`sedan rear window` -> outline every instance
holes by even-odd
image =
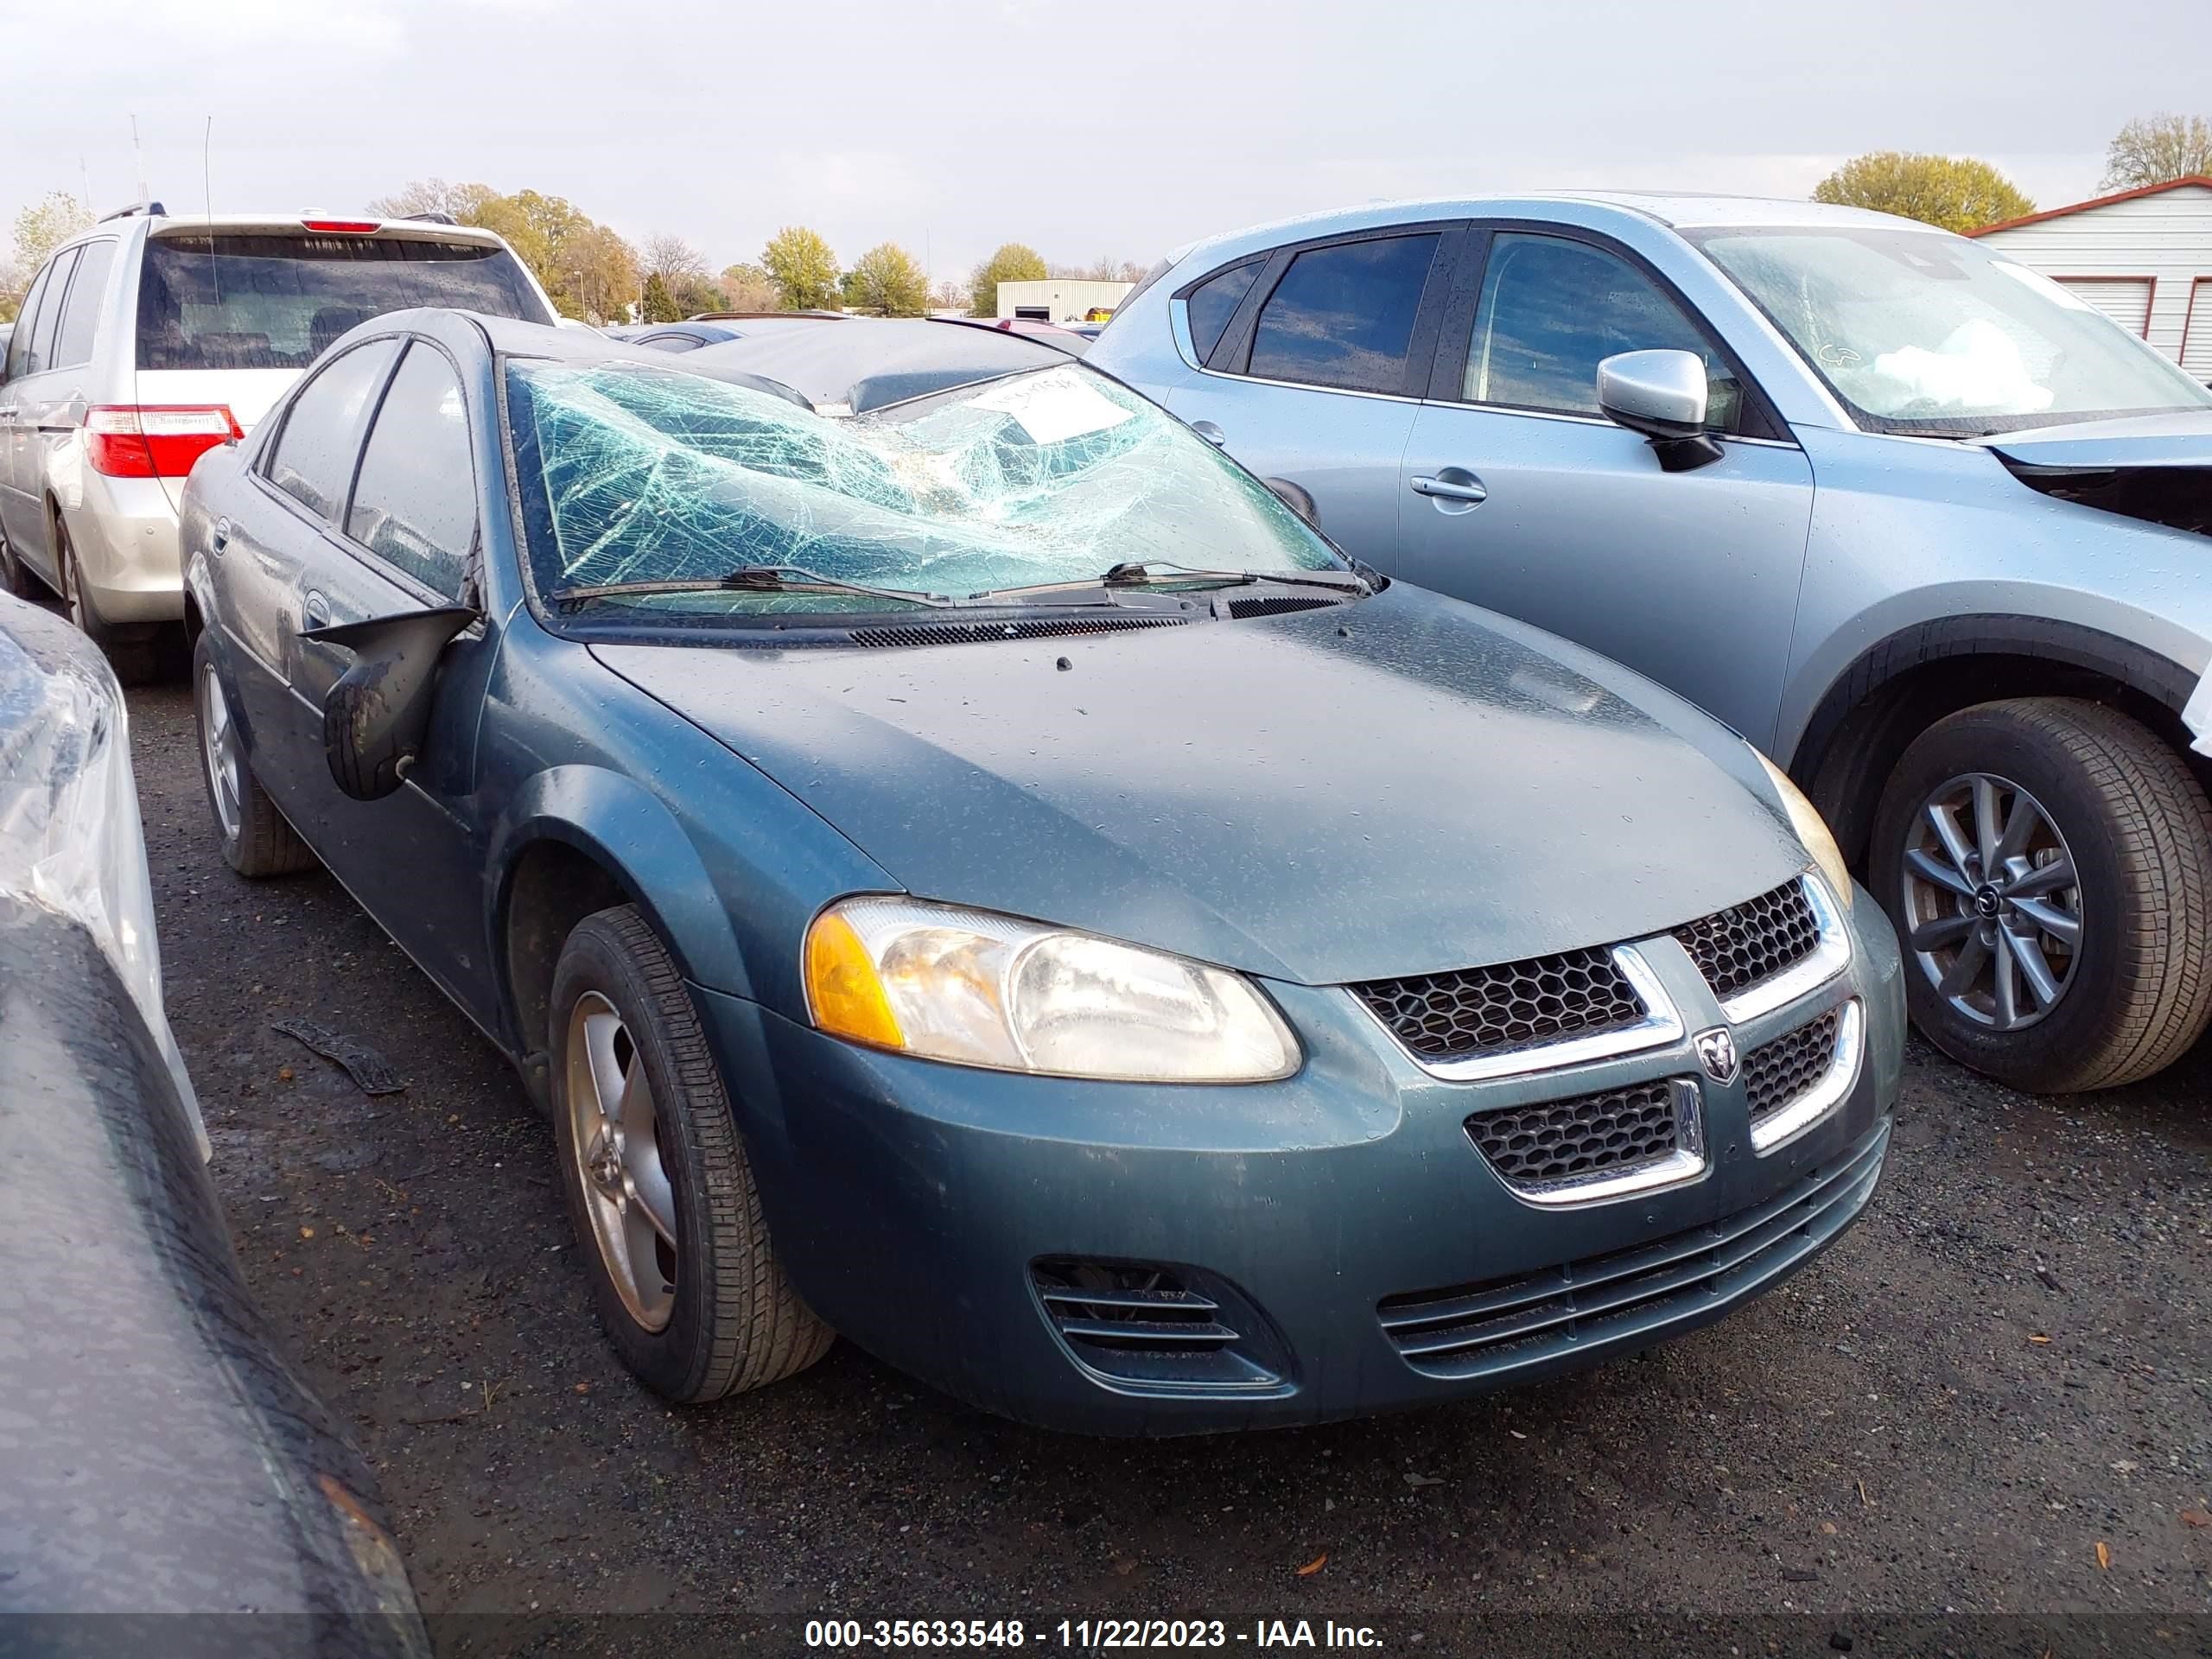
[[[552,321],[515,257],[502,247],[361,236],[217,235],[162,236],[147,244],[140,285],[137,364],[141,370],[302,369],[354,325],[385,313],[417,307],[447,307],[539,322]]]

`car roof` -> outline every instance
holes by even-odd
[[[1731,227],[1880,227],[1948,234],[1936,227],[1869,210],[1796,200],[1714,194],[1584,190],[1397,200],[1331,210],[1249,226],[1194,242],[1170,256],[1171,262],[1233,245],[1257,248],[1385,225],[1469,218],[1542,218],[1564,209],[1599,209],[1675,230]]]
[[[951,325],[931,320],[861,320],[851,328],[805,328],[758,334],[703,348],[680,359],[696,372],[732,370],[753,374],[793,387],[820,409],[861,413],[918,397],[1022,371],[1069,363],[1070,353],[1022,334]]]

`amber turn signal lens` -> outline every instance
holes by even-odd
[[[888,1049],[903,1049],[906,1043],[868,953],[850,924],[840,915],[828,913],[817,918],[809,931],[804,955],[805,982],[810,1013],[818,1029],[854,1041]]]

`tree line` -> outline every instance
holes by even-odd
[[[654,234],[635,245],[560,197],[429,178],[368,204],[383,217],[435,213],[499,232],[536,276],[562,315],[592,323],[672,321],[705,311],[839,308],[887,316],[918,316],[938,308],[995,316],[1000,283],[1049,278],[1141,281],[1144,266],[1104,258],[1086,265],[1050,265],[1028,245],[1007,242],[975,268],[964,284],[947,280],[931,289],[926,272],[906,249],[886,240],[843,266],[823,237],[804,226],[780,228],[755,261],[733,264],[716,274],[699,249],[676,234]],[[1881,150],[1849,160],[1814,188],[1813,200],[1891,212],[1961,232],[2035,212],[2036,204],[1989,163],[1974,158]],[[2212,119],[2161,112],[2129,120],[2109,142],[2101,189],[2109,192],[2152,186],[2182,177],[2212,175]],[[54,249],[92,224],[87,207],[67,191],[53,190],[16,213],[10,256],[0,260],[0,323],[14,320],[31,280]]]

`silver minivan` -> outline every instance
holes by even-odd
[[[34,277],[0,365],[0,588],[26,596],[41,582],[65,600],[73,621],[103,646],[126,681],[152,671],[164,627],[183,617],[177,510],[186,474],[206,449],[244,435],[328,344],[365,319],[408,307],[444,306],[541,322],[554,321],[553,306],[527,269],[495,232],[436,220],[264,214],[171,216],[156,202],[112,213],[57,251]]]

